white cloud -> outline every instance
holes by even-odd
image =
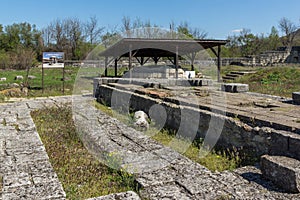
[[[230,32],[235,33],[239,33],[244,30],[242,29],[235,29]]]

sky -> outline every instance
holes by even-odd
[[[238,34],[238,31],[244,28],[250,29],[253,34],[269,34],[273,25],[278,29],[278,23],[281,18],[285,17],[300,26],[300,0],[52,0],[48,1],[30,0],[0,0],[0,24],[5,26],[15,23],[27,22],[31,24],[35,24],[37,28],[42,29],[55,20],[76,17],[84,22],[94,15],[98,20],[99,24],[109,30],[121,27],[121,21],[124,16],[128,16],[132,19],[139,18],[143,21],[150,20],[151,23],[167,29],[172,21],[177,25],[184,21],[188,22],[190,27],[202,29],[208,33],[208,38],[215,39],[225,39],[230,35]]]

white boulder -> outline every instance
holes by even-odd
[[[134,126],[139,130],[144,131],[148,130],[149,126],[148,120],[148,116],[145,112],[141,111],[137,111],[136,113],[135,111],[134,118]]]

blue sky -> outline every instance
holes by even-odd
[[[58,18],[63,19],[69,17],[78,17],[80,20],[85,21],[92,16],[96,16],[101,26],[109,27],[121,26],[121,20],[123,16],[128,16],[133,19],[138,17],[143,21],[149,20],[163,28],[168,28],[171,21],[173,21],[177,24],[186,20],[191,27],[200,28],[208,32],[208,38],[226,39],[228,35],[233,35],[235,30],[239,30],[243,28],[248,28],[255,34],[269,34],[272,26],[278,27],[278,22],[282,17],[286,17],[295,23],[300,24],[300,0],[217,0],[52,0],[48,1],[30,0],[1,0],[0,24],[6,25],[23,22],[28,22],[32,24],[36,24],[38,28],[42,28],[48,25],[52,21]]]

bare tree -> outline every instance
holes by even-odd
[[[292,22],[288,19],[284,17],[279,22],[279,27],[281,31],[285,34],[285,37],[283,39],[283,46],[284,44],[287,48],[287,51],[291,51],[291,50],[295,36],[296,36],[297,26]]]
[[[205,31],[199,28],[190,28],[190,32],[193,36],[195,39],[205,39],[207,37],[208,33]]]
[[[122,26],[122,31],[126,33],[126,36],[130,38],[131,36],[131,31],[132,27],[131,20],[129,16],[123,16],[122,20],[122,24],[123,28]]]
[[[96,17],[94,16],[92,17],[90,17],[90,21],[88,21],[85,25],[85,30],[87,38],[88,39],[90,44],[94,44],[99,42],[100,40],[100,36],[103,31],[104,31],[104,27],[99,27],[98,21]]]
[[[66,38],[69,43],[71,50],[72,55],[72,59],[78,59],[76,53],[76,51],[80,43],[81,42],[83,41],[83,37],[82,32],[83,32],[82,28],[82,24],[78,18],[70,18],[64,21],[64,26],[65,34]]]
[[[176,32],[175,28],[176,30],[175,26],[176,26],[174,21],[171,21],[169,25],[170,32],[170,36],[171,38],[175,38]]]
[[[52,33],[49,26],[46,26],[48,27],[42,29],[42,34],[44,45],[45,46],[49,48],[51,44],[51,35]]]
[[[58,19],[56,20],[49,25],[49,30],[51,33],[51,37],[54,42],[56,46],[57,50],[61,51],[63,48],[63,24],[61,20]]]

